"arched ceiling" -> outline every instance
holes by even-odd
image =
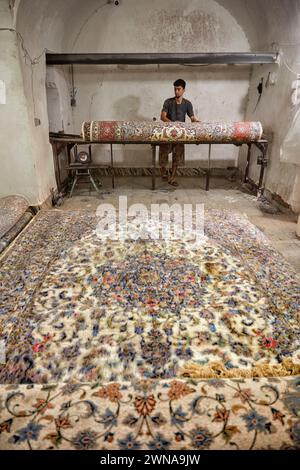
[[[119,0],[119,7],[114,6],[114,0],[9,0],[14,6],[15,21],[17,28],[26,38],[26,43],[31,41],[33,48],[38,37],[48,49],[59,52],[72,52],[76,52],[76,36],[88,28],[96,13],[100,18],[102,13],[109,8],[121,8],[127,0]],[[280,40],[288,43],[299,40],[300,20],[300,0],[250,0],[214,0],[220,5],[220,9],[225,9],[232,16],[243,31],[249,43],[251,51],[270,50],[272,42],[277,40],[276,34],[280,32]],[[101,33],[101,23],[98,32],[96,30],[94,35]],[[199,7],[206,1],[199,0]],[[146,10],[146,16],[150,10]],[[188,0],[184,5],[188,5]]]

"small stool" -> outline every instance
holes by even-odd
[[[96,191],[96,192],[100,193],[100,189],[99,186],[102,186],[102,183],[96,183],[95,179],[92,174],[92,172],[93,168],[91,166],[87,166],[86,168],[82,165],[75,164],[71,164],[68,168],[71,170],[75,171],[75,174],[70,193],[69,197],[72,197],[74,189],[79,178],[86,177],[88,177],[93,186]]]

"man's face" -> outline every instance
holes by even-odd
[[[174,89],[176,98],[181,98],[179,97],[183,96],[185,89],[181,86],[175,86]]]

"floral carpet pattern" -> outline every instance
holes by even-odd
[[[228,211],[210,210],[205,215],[205,242],[195,249],[184,241],[102,241],[95,234],[97,219],[93,213],[77,211],[67,212],[54,210],[40,212],[1,261],[0,308],[0,339],[5,345],[5,363],[0,366],[0,448],[35,448],[179,448],[298,448],[300,439],[299,404],[299,377],[300,373],[299,280],[291,267],[272,247],[263,234],[244,217]]]
[[[108,450],[116,449],[125,450],[203,450],[218,449],[291,450],[300,448],[300,400],[299,395],[300,379],[294,377],[285,379],[216,379],[195,381],[189,380],[155,381],[147,380],[134,383],[80,384],[2,386],[0,406],[1,417],[0,426],[0,449],[23,449],[43,450],[47,449]]]
[[[82,123],[82,136],[84,140],[96,142],[142,142],[146,143],[171,142],[195,143],[224,142],[247,142],[260,140],[262,136],[262,126],[260,122],[205,122],[191,123],[175,122],[131,121],[92,121]]]

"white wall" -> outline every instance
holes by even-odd
[[[46,91],[45,80],[46,74],[45,57],[42,53],[44,48],[63,36],[62,34],[54,35],[55,29],[47,17],[43,15],[47,10],[45,2],[34,0],[23,2],[18,1],[0,0],[0,20],[2,28],[17,28],[23,39],[12,31],[0,31],[0,79],[5,80],[7,92],[7,105],[0,105],[1,153],[0,196],[19,194],[25,196],[31,205],[38,205],[44,202],[50,194],[52,188],[56,187],[53,163],[52,149],[49,143],[49,130],[46,100]],[[49,35],[54,37],[52,41],[45,35],[44,21],[50,29]],[[33,59],[39,57],[37,61],[32,65],[29,56]],[[21,20],[17,22],[17,12],[19,8]],[[53,16],[52,20],[56,26],[60,23]],[[41,124],[36,126],[35,118],[40,120]]]
[[[26,99],[24,93],[22,73],[18,56],[18,46],[15,33],[10,31],[0,31],[1,36],[0,59],[0,80],[4,81],[6,93],[0,105],[0,123],[1,135],[0,158],[1,163],[0,182],[0,197],[8,195],[17,194],[23,195],[28,199],[29,203],[33,202],[38,191],[38,181],[36,168],[37,162],[34,157],[30,125]],[[7,1],[0,0],[0,28],[13,28],[13,19]]]
[[[258,46],[260,50],[280,50],[280,62],[278,66],[255,66],[253,72],[249,92],[249,100],[246,113],[246,119],[253,120],[260,120],[267,131],[273,132],[274,138],[269,154],[269,163],[265,177],[265,186],[270,192],[279,196],[282,200],[290,205],[295,212],[300,212],[300,149],[296,147],[294,155],[290,154],[288,160],[280,150],[299,105],[292,105],[292,84],[296,77],[295,73],[291,72],[289,68],[300,73],[300,2],[296,0],[261,0],[260,3],[267,14],[266,26],[263,34],[258,36]],[[261,78],[266,82],[269,72],[276,72],[276,84],[263,89],[262,97],[256,111],[254,110],[258,95],[256,88]],[[253,158],[249,176],[255,181],[258,181],[259,168]],[[245,160],[245,152],[242,152],[241,164],[243,167]]]
[[[77,93],[77,106],[73,108],[74,130],[80,133],[82,120],[151,120],[155,117],[159,121],[163,100],[174,95],[173,82],[176,78],[186,79],[187,85],[185,96],[193,102],[195,114],[201,119],[207,121],[228,120],[243,120],[247,98],[249,82],[249,71],[248,67],[237,68],[233,70],[229,67],[201,68],[164,67],[150,66],[136,67],[130,66],[122,70],[116,68],[109,70],[102,67],[92,67],[76,66],[74,70]],[[131,146],[115,146],[116,161],[122,166],[146,166],[151,164],[151,151],[150,146]],[[213,146],[213,155],[216,167],[234,166],[237,162],[238,148],[226,145]],[[186,145],[186,164],[191,166],[207,160],[207,146]],[[94,146],[95,161],[109,162],[109,146]]]
[[[125,120],[129,119],[146,120],[159,119],[163,101],[174,94],[173,81],[179,77],[187,81],[186,97],[192,101],[196,115],[203,120],[228,120],[236,121],[243,120],[246,107],[250,71],[249,67],[240,67],[134,66],[112,67],[78,66],[74,68],[75,85],[77,92],[77,106],[73,108],[74,132],[80,132],[83,120]],[[65,31],[65,42],[68,50],[75,52],[144,52],[249,51],[250,47],[244,32],[231,15],[215,1],[193,0],[185,2],[184,9],[182,0],[153,0],[149,9],[149,0],[125,0],[118,6],[102,2],[102,6],[91,16],[87,16]],[[151,164],[151,152],[147,146],[116,146],[115,151],[116,161],[123,166],[142,166]],[[212,148],[216,167],[232,166],[237,164],[238,151],[236,147],[223,145]],[[201,164],[207,160],[207,146],[186,146],[186,165]],[[95,161],[109,162],[109,147],[94,147]]]
[[[47,107],[47,111],[49,123],[49,130],[52,132],[56,132],[73,133],[73,118],[70,103],[70,84],[69,67],[47,67],[46,74],[46,85]]]
[[[15,7],[15,25],[17,30],[22,35],[23,43],[34,62],[32,66],[30,59],[24,57],[22,46],[22,41],[19,40],[19,50],[24,86],[24,91],[27,102],[27,108],[29,116],[29,122],[32,139],[32,150],[36,165],[36,175],[31,176],[37,180],[38,188],[31,203],[37,205],[43,203],[50,194],[51,188],[56,188],[52,148],[49,142],[49,123],[47,105],[47,83],[45,57],[45,49],[60,52],[64,25],[64,12],[68,3],[62,0],[52,1],[50,9],[47,1],[42,0],[21,0],[17,12]],[[60,71],[57,71],[56,76],[63,92],[68,88],[68,84],[63,85],[63,81],[60,77]],[[68,94],[60,94],[60,98],[69,103]],[[39,120],[40,124],[36,124],[35,119]],[[66,122],[66,133],[68,127]]]

